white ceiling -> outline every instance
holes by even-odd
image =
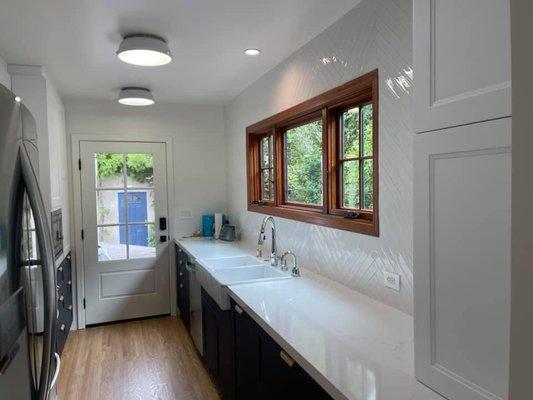
[[[225,103],[331,24],[357,4],[361,0],[0,0],[0,54],[7,63],[43,65],[63,97],[72,98],[115,99],[121,86],[145,86],[153,90],[156,101],[190,103]],[[145,68],[128,65],[119,61],[115,54],[123,35],[140,32],[160,35],[169,41],[174,58],[172,63],[161,67]],[[243,50],[250,47],[262,49],[262,54],[254,58],[243,55]]]

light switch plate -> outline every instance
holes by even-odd
[[[385,286],[392,289],[396,291],[400,291],[401,282],[401,276],[398,274],[387,271],[383,271],[384,278],[384,282]]]
[[[179,218],[183,220],[184,219],[192,219],[193,217],[193,213],[191,209],[180,209],[179,212]]]

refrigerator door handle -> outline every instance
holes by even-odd
[[[48,400],[52,365],[54,358],[54,347],[55,343],[57,310],[56,287],[56,277],[51,232],[47,218],[47,214],[39,187],[37,178],[25,146],[20,147],[20,154],[22,174],[29,201],[33,212],[41,260],[43,287],[43,303],[44,313],[42,363],[41,367],[37,400]]]
[[[51,391],[54,387],[55,386],[60,372],[61,366],[61,360],[60,356],[56,351],[55,353],[56,367],[55,372],[50,385],[49,391]]]

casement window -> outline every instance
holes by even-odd
[[[375,236],[379,235],[378,208],[378,71],[376,70],[248,127],[246,132],[247,138],[248,209],[252,211]]]

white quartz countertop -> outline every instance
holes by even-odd
[[[302,267],[302,277],[285,280],[233,285],[228,287],[228,294],[335,399],[366,400],[444,400],[441,396],[419,383],[414,377],[414,361],[413,318],[408,315],[330,280],[309,272]],[[252,253],[237,243],[226,243],[201,239],[182,239],[177,242],[195,259],[227,257]]]

